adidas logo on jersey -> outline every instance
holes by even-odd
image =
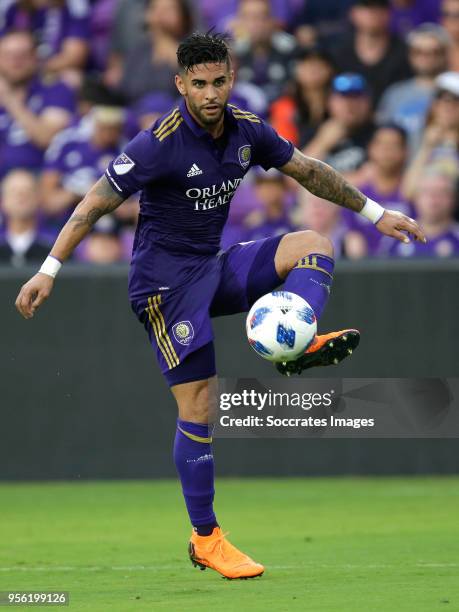
[[[188,178],[199,175],[203,174],[203,171],[196,165],[198,164],[193,164],[189,171],[188,170],[187,176]]]

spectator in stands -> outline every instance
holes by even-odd
[[[457,183],[450,175],[436,172],[434,169],[421,177],[417,186],[414,203],[417,221],[421,226],[427,238],[427,244],[413,241],[407,244],[392,240],[389,250],[390,255],[398,257],[442,257],[459,256],[459,224],[454,221],[454,214],[457,193],[456,189]]]
[[[298,207],[295,212],[294,219],[299,228],[313,230],[329,238],[333,245],[335,259],[339,258],[343,253],[343,241],[346,230],[341,221],[342,209],[329,201],[320,198],[303,189],[299,190]]]
[[[70,124],[75,108],[74,93],[60,81],[46,82],[39,77],[36,51],[31,33],[11,31],[0,37],[0,177],[13,168],[27,168],[37,172],[42,168],[44,150],[48,147],[55,134]]]
[[[104,71],[107,67],[111,44],[111,35],[114,28],[115,15],[119,4],[118,0],[95,0],[91,8],[90,15],[90,46],[91,55],[90,60],[91,68],[95,69],[99,71]],[[136,3],[131,1],[131,5]]]
[[[82,128],[86,133],[90,133],[91,129],[92,119],[91,110],[96,106],[115,106],[119,107],[124,106],[125,102],[124,97],[106,87],[97,75],[90,74],[85,76],[77,92],[77,113],[72,123],[72,127]]]
[[[4,1],[2,13],[3,33],[12,29],[20,29],[32,32],[38,43],[38,55],[42,63],[42,67],[46,72],[57,73],[62,76],[69,71],[80,71],[84,69],[89,53],[89,40],[90,36],[89,25],[90,6],[88,0],[23,0],[19,2]]]
[[[95,107],[92,111],[92,128],[89,138],[84,133],[68,130],[68,138],[58,137],[51,145],[46,153],[45,168],[41,178],[41,188],[43,208],[48,220],[49,225],[57,230],[64,224],[76,205],[104,172],[110,160],[117,156],[120,149],[124,118],[124,111],[118,107]]]
[[[232,65],[235,74],[235,78],[229,102],[243,109],[249,110],[263,119],[267,118],[269,109],[269,105],[267,97],[263,89],[251,82],[240,80],[238,77],[238,71],[239,67],[237,57],[233,56]]]
[[[425,23],[438,23],[440,15],[440,4],[441,0],[391,0],[391,30],[403,37],[407,35],[412,30]]]
[[[299,147],[304,147],[312,138],[323,121],[328,119],[328,102],[334,70],[331,59],[325,51],[316,47],[308,49],[303,49],[298,52],[294,67],[294,79],[292,83],[292,93],[281,97],[272,103],[270,121],[274,128],[283,136]]]
[[[120,239],[120,228],[114,216],[110,215],[106,215],[99,219],[94,226],[90,233],[78,246],[75,251],[75,259],[78,261],[99,264],[110,264],[119,262],[123,260],[123,252],[122,243]]]
[[[226,0],[223,2],[217,2],[214,0],[199,0],[198,4],[203,22],[203,27],[209,29],[214,27],[219,31],[225,31],[229,29],[234,18],[237,14],[238,6],[241,0]],[[304,0],[270,0],[270,8],[276,23],[281,29],[288,29],[304,3]]]
[[[170,110],[173,106],[177,98],[165,93],[156,93],[148,94],[142,98],[134,105],[130,108],[127,117],[127,132],[130,139],[134,137],[139,131],[149,128],[159,118]]]
[[[0,229],[0,263],[7,263],[14,266],[18,266],[42,261],[49,253],[52,243],[38,228],[38,213],[39,205],[37,181],[33,174],[25,170],[12,170],[3,180],[1,184],[1,211],[3,218],[3,223]]]
[[[441,23],[445,28],[449,35],[451,44],[450,45],[448,66],[451,71],[459,71],[459,0],[443,0],[441,7]]]
[[[349,29],[349,23],[347,18],[350,8],[355,2],[355,0],[307,0],[303,5],[302,9],[297,16],[297,23],[300,24],[295,30],[295,35],[300,45],[304,47],[312,46],[320,43],[325,44],[329,44],[333,43],[337,36],[345,34]]]
[[[114,87],[118,85],[122,77],[123,65],[123,60],[143,41],[147,40],[147,36],[145,30],[145,0],[117,0],[113,18],[113,22],[112,29],[110,33],[109,50],[109,54],[107,60],[107,66],[104,75],[104,81],[107,86]]]
[[[192,28],[192,19],[191,10],[186,0],[150,0],[145,11],[145,21],[147,28],[147,37],[141,40],[124,58],[121,79],[117,84],[120,90],[128,99],[132,103],[137,101],[145,95],[154,92],[164,92],[173,95],[177,94],[174,81],[174,76],[177,70],[177,60],[176,53],[179,42]]]
[[[291,73],[291,65],[296,45],[295,37],[283,31],[278,31],[271,10],[269,0],[240,0],[238,15],[234,25],[235,43],[234,47],[239,67],[238,72],[238,79],[256,84],[263,89],[270,102],[277,98],[282,92]]]
[[[447,69],[449,38],[446,32],[441,26],[433,24],[423,24],[411,32],[407,37],[410,61],[414,74],[413,78],[394,84],[387,89],[382,98],[378,108],[378,119],[383,122],[392,121],[397,123],[405,129],[411,137],[411,151],[415,150],[419,144],[418,138],[420,131],[424,125],[427,111],[431,103],[435,87],[435,78]]]
[[[449,173],[454,178],[458,178],[459,172],[459,73],[453,72],[447,72],[438,76],[435,82],[436,86],[434,97],[427,119],[426,125],[418,152],[411,163],[406,173],[403,183],[403,193],[407,199],[412,199],[420,179],[428,166],[433,166],[445,173]]]
[[[304,149],[306,154],[326,162],[342,173],[350,173],[359,170],[367,159],[367,146],[372,136],[374,129],[371,113],[371,103],[366,82],[359,74],[343,74],[338,76],[333,80],[332,91],[329,101],[330,118],[321,125],[315,136]]]
[[[370,198],[380,203],[386,208],[399,211],[409,215],[413,215],[412,208],[401,194],[401,184],[407,157],[407,136],[405,131],[396,124],[384,124],[377,128],[368,148],[369,161],[366,166],[364,176],[358,186],[361,191]],[[347,256],[354,259],[368,256],[373,257],[378,255],[382,236],[373,224],[363,217],[349,210],[343,210],[343,221],[348,231],[345,238],[345,249]]]
[[[266,237],[279,235],[293,231],[293,224],[289,216],[289,210],[288,194],[285,176],[276,169],[272,169],[267,172],[263,171],[259,171],[256,176],[254,187],[257,200],[262,203],[262,208],[253,212],[246,217],[245,222],[245,232],[242,240],[258,240]]]
[[[355,4],[350,10],[350,19],[355,30],[350,34],[345,36],[332,49],[333,55],[338,71],[343,72],[353,72],[361,74],[365,77],[369,85],[374,105],[376,105],[387,87],[393,83],[407,78],[412,74],[408,62],[406,45],[395,35],[390,32],[390,9],[389,0],[356,0]]]

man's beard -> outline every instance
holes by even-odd
[[[208,117],[204,114],[203,110],[197,108],[193,108],[193,110],[196,115],[201,123],[206,126],[210,126],[215,125],[220,122],[225,111],[226,106],[226,102],[222,107],[219,114],[212,117]]]

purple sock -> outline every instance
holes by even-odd
[[[330,293],[330,289],[333,278],[334,260],[327,256],[319,254],[311,254],[301,259],[293,269],[289,273],[284,284],[283,290],[292,292],[298,295],[307,301],[314,310],[317,319],[319,319],[327,302]]]
[[[182,488],[190,520],[200,535],[210,535],[214,527],[218,525],[213,509],[214,489],[214,464],[212,450],[212,427],[204,424],[198,424],[177,419],[177,428],[174,446],[174,461],[181,480]]]

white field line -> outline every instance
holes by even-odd
[[[120,571],[132,572],[141,571],[157,572],[166,571],[173,571],[181,568],[183,561],[174,565],[168,565],[146,566],[142,565],[124,566],[32,566],[22,566],[4,567],[0,566],[0,572],[48,572],[52,571],[61,572],[77,572]],[[311,564],[291,565],[267,565],[266,570],[333,569],[356,569],[360,570],[369,569],[389,569],[400,568],[399,564],[395,565],[391,564],[321,564],[309,563]],[[436,569],[459,568],[459,563],[439,563],[419,562],[404,567],[411,567],[431,569]]]

